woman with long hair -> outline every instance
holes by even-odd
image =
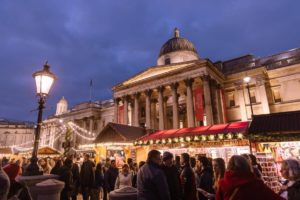
[[[273,192],[269,187],[264,184],[262,180],[257,178],[253,173],[249,162],[246,158],[242,156],[235,155],[230,158],[227,168],[227,170],[225,173],[224,178],[219,181],[219,187],[215,197],[216,200],[232,200],[236,199],[249,200],[284,200],[280,196]]]
[[[216,192],[218,188],[218,184],[220,180],[224,178],[225,170],[226,170],[225,167],[225,163],[224,159],[220,158],[217,158],[213,159],[212,163],[214,178],[214,182],[213,187]]]

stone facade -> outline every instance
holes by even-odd
[[[30,122],[16,121],[4,119],[0,119],[0,146],[3,147],[10,146],[10,147],[15,145],[17,146],[26,148],[27,147],[31,147],[33,143],[34,135],[34,124]]]
[[[149,67],[144,71],[113,87],[113,101],[80,104],[69,110],[60,109],[64,112],[58,111],[57,115],[51,117],[43,123],[43,143],[58,148],[64,140],[63,133],[57,140],[55,134],[59,133],[61,125],[59,121],[61,120],[65,123],[72,122],[81,128],[97,135],[108,122],[112,122],[129,125],[145,127],[152,130],[173,129],[225,123],[229,122],[251,120],[251,104],[254,115],[288,111],[300,110],[300,55],[300,49],[294,49],[271,56],[260,58],[251,55],[247,55],[225,61],[213,62],[208,59],[201,58],[193,44],[189,41],[179,36],[179,30],[175,28],[174,37],[167,41],[162,47],[157,60],[157,66]],[[80,144],[91,143],[80,136],[73,138],[76,145]],[[249,83],[244,82],[244,77],[252,77]],[[58,108],[65,108],[64,99]]]

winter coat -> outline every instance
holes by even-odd
[[[124,173],[119,173],[119,174],[116,180],[115,185],[115,189],[120,189],[124,187],[129,186],[131,187],[132,185],[132,173],[128,173],[127,175],[122,174]]]
[[[177,168],[173,165],[170,167],[163,165],[162,168],[166,177],[169,188],[170,196],[171,196],[171,200],[181,200],[183,199],[183,195],[180,180],[180,175]]]
[[[104,173],[103,175],[102,171],[100,171],[96,170],[95,173],[95,184],[96,188],[99,188],[104,186]]]
[[[219,181],[219,188],[216,194],[215,200],[230,200],[228,199],[237,200],[285,200],[278,195],[265,185],[262,180],[258,179],[253,173],[247,173],[239,172],[227,171],[223,179]]]
[[[149,162],[147,162],[139,171],[137,177],[138,200],[170,200],[170,197],[169,190],[166,178],[163,171],[161,170],[157,164]]]
[[[288,200],[299,200],[300,198],[300,180],[297,181],[291,186],[287,188],[288,196]]]
[[[191,165],[185,165],[183,168],[180,176],[182,188],[183,188],[183,199],[186,200],[197,200],[196,180],[194,171],[193,170],[190,166]]]
[[[214,193],[213,184],[213,176],[211,168],[204,168],[201,172],[197,173],[198,178],[197,181],[197,188],[200,188],[204,190],[209,193]],[[198,196],[199,200],[206,200],[207,198],[200,192],[198,192]]]
[[[3,169],[6,173],[8,176],[10,180],[11,181],[15,181],[16,176],[18,176],[20,172],[21,168],[19,165],[15,164],[9,164],[4,167],[3,168]]]
[[[71,193],[71,196],[77,196],[80,184],[80,177],[79,168],[78,164],[74,163],[72,165],[72,170],[71,168],[73,179],[73,186],[74,186]]]
[[[73,182],[73,177],[72,173],[71,168],[67,166],[63,166],[60,171],[59,178],[59,180],[63,181],[65,184],[65,185],[61,193],[61,197],[69,198],[71,195],[71,191],[72,191],[74,187]]]
[[[104,176],[105,182],[105,186],[108,192],[113,191],[115,186],[115,183],[118,176],[119,172],[118,168],[109,167],[107,171],[106,171]]]
[[[7,196],[9,192],[10,186],[10,182],[9,178],[5,172],[1,168],[0,173],[0,200],[6,200],[7,198]]]
[[[90,160],[83,162],[83,163],[81,167],[80,174],[80,184],[82,187],[86,187],[91,188],[93,187],[95,182],[95,178],[94,169],[93,170],[94,163],[91,161]]]

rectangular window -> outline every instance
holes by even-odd
[[[229,96],[228,97],[229,107],[233,107],[236,106],[235,101],[234,95],[235,94],[231,93],[227,95]]]
[[[279,88],[276,88],[272,89],[273,98],[275,103],[278,103],[282,101],[280,93]]]
[[[256,99],[255,92],[253,89],[251,92],[250,90],[250,95],[251,103],[256,103]],[[249,101],[249,103],[250,103],[250,102]]]

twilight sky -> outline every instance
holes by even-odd
[[[37,99],[35,95],[35,84],[31,73],[41,69],[44,62],[48,60],[52,70],[59,78],[55,84],[47,101],[46,116],[55,112],[56,103],[63,95],[68,101],[70,106],[89,100],[89,82],[93,78],[94,92],[94,100],[104,100],[112,97],[111,87],[150,66],[154,66],[161,46],[170,38],[174,27],[179,27],[182,36],[193,42],[202,58],[209,58],[213,61],[229,59],[250,53],[261,57],[300,47],[300,0],[183,0],[91,0],[87,1],[73,0],[60,1],[56,0],[29,0],[25,1],[9,0],[0,0],[0,117],[14,119],[35,121],[37,114],[34,110],[37,106]]]

